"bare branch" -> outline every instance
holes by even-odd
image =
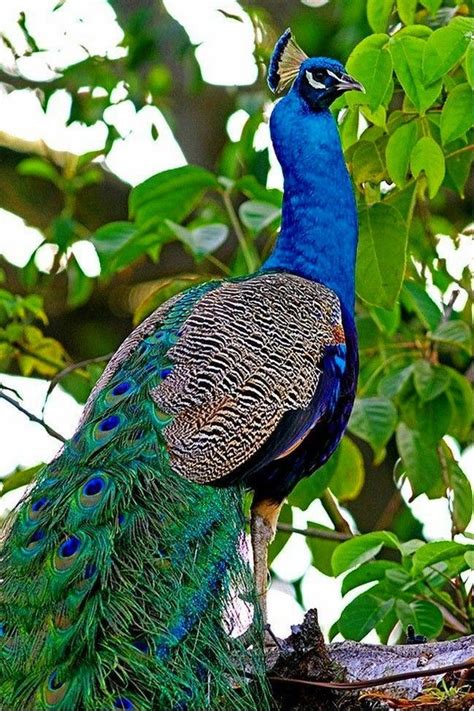
[[[48,400],[48,399],[56,386],[61,380],[72,372],[92,364],[108,361],[113,356],[113,352],[107,354],[83,360],[69,365],[56,374],[50,382],[45,398],[42,409],[43,414]]]
[[[268,676],[267,679],[273,683],[292,684],[343,690],[348,690],[369,688],[377,686],[384,686],[399,681],[415,678],[425,677],[443,674],[454,671],[474,668],[474,661],[472,658],[463,662],[444,666],[424,669],[418,669],[393,675],[389,675],[373,679],[367,679],[344,682],[331,682],[315,681],[304,679],[291,678]]]
[[[15,400],[4,393],[0,391],[0,399],[2,399],[9,403],[14,407],[25,415],[31,421],[41,425],[46,431],[49,435],[55,438],[64,443],[67,441],[62,435],[57,432],[52,428],[41,418],[39,418],[32,413],[28,411],[24,408]],[[4,386],[0,385],[1,388],[5,389]]]
[[[288,534],[294,533],[303,535],[307,537],[320,539],[331,540],[341,542],[348,540],[354,536],[352,534],[322,529],[311,528],[301,529],[282,522],[277,523],[277,530]]]

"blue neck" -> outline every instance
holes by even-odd
[[[273,144],[284,174],[284,192],[281,230],[273,252],[263,266],[264,270],[285,270],[324,284],[335,292],[351,314],[354,308],[355,261],[357,244],[357,216],[354,195],[348,172],[345,164],[336,123],[328,110],[317,112],[311,111],[293,88],[276,106],[271,116],[270,126]]]

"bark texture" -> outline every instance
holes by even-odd
[[[456,640],[418,644],[385,646],[351,642],[335,643],[326,645],[319,627],[316,610],[309,610],[302,625],[293,627],[292,634],[268,653],[267,664],[275,699],[281,711],[376,711],[393,708],[414,709],[427,709],[434,711],[474,709],[474,669],[465,669],[446,673],[428,672],[437,668],[473,662],[474,636],[467,636]],[[361,689],[336,690],[307,685],[290,680],[349,682],[371,680],[407,673],[418,673],[422,670],[427,671],[426,676],[400,680]],[[444,684],[448,690],[443,692]]]

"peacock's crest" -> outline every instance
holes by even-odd
[[[308,58],[304,51],[301,49],[294,39],[289,27],[282,35],[275,46],[270,62],[267,81],[271,90],[276,93],[283,91],[286,87],[292,83],[298,74],[302,62]]]

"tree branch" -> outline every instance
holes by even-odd
[[[68,365],[54,376],[50,382],[45,398],[42,409],[43,414],[49,397],[58,383],[65,377],[76,370],[80,369],[89,365],[99,363],[110,360],[114,353],[112,352],[107,354],[90,358]]]
[[[398,701],[403,699],[406,706],[411,708],[409,701],[422,694],[426,698],[428,687],[435,689],[445,675],[457,671],[474,669],[474,659],[472,655],[473,636],[440,642],[395,645],[367,644],[348,641],[341,643],[325,644],[318,623],[316,610],[311,610],[306,614],[303,624],[292,627],[292,634],[267,653],[268,679],[272,686],[276,701],[287,711],[325,711],[336,708],[341,711],[357,711],[388,707],[368,705],[363,696],[359,696],[359,690],[380,687],[384,692],[383,699],[398,707]],[[433,710],[452,708],[448,705],[437,705],[437,698],[433,694]]]
[[[327,530],[323,529],[309,528],[304,529],[298,528],[282,522],[277,523],[277,530],[289,534],[294,533],[303,535],[310,538],[313,538],[329,540],[341,542],[349,539],[353,537],[353,534]]]
[[[57,439],[63,443],[67,441],[62,435],[57,432],[52,428],[41,418],[39,418],[32,413],[28,411],[24,408],[15,400],[4,393],[0,391],[0,399],[4,400],[10,404],[26,416],[27,416],[29,420],[33,422],[41,425],[46,431],[49,435]],[[0,385],[1,389],[5,387]]]

